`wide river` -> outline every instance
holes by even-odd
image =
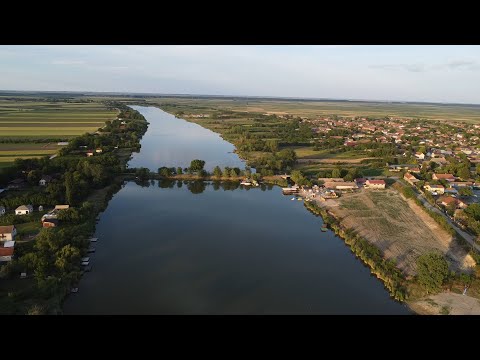
[[[301,201],[291,201],[291,196],[283,196],[279,186],[245,189],[234,183],[155,181],[142,186],[130,181],[115,195],[100,218],[96,232],[96,252],[90,256],[92,271],[83,276],[79,286],[79,292],[68,297],[64,305],[64,314],[410,314],[406,306],[392,300],[383,286],[351,252],[344,242],[330,231],[321,232],[322,219],[308,212]],[[145,166],[154,170],[161,166],[187,166],[192,158],[206,159],[209,170],[215,165],[244,167],[242,161],[232,152],[234,147],[212,132],[172,116],[156,108],[133,106],[151,123],[142,141],[142,150],[132,158],[130,166]]]

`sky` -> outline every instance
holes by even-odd
[[[480,46],[404,46],[316,45],[312,46],[214,45],[131,45],[127,46],[109,45],[23,46],[0,46],[0,90],[78,91],[221,95],[293,97],[339,99],[448,102],[480,104]]]

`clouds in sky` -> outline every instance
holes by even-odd
[[[480,103],[480,46],[355,46],[335,45],[301,46],[171,46],[70,46],[0,46],[0,90],[40,90],[137,92],[190,94],[272,96],[324,98]]]

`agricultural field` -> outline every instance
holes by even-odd
[[[117,111],[108,109],[101,103],[83,99],[64,101],[52,99],[31,99],[24,97],[18,99],[14,98],[0,97],[0,168],[9,166],[17,158],[30,158],[51,155],[58,151],[62,146],[57,145],[59,141],[66,141],[70,138],[89,132],[95,131],[107,121],[115,118]]]
[[[480,123],[480,105],[475,105],[412,103],[366,102],[354,101],[285,101],[275,100],[237,99],[233,100],[223,99],[161,98],[159,99],[148,99],[148,103],[155,103],[159,105],[174,104],[180,109],[184,106],[195,110],[187,112],[193,114],[208,113],[215,109],[243,112],[298,116],[305,117],[315,117],[332,115],[345,116],[380,117],[391,116],[418,118],[432,120],[447,120],[464,121],[474,123]]]
[[[337,200],[328,200],[321,206],[327,206],[340,220],[343,226],[354,229],[361,235],[382,250],[386,258],[395,260],[399,268],[411,275],[415,272],[415,260],[417,256],[435,250],[445,253],[456,269],[466,269],[474,265],[474,261],[452,238],[447,232],[443,229],[420,207],[411,200],[406,200],[395,190],[369,190],[363,189],[356,193],[344,194]]]

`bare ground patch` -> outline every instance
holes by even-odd
[[[416,259],[419,255],[432,251],[437,250],[447,255],[453,267],[457,269],[466,269],[475,265],[474,260],[452,240],[452,236],[439,226],[433,219],[411,200],[407,202],[396,190],[362,190],[356,193],[344,194],[339,200],[331,200],[318,204],[330,208],[333,214],[338,217],[345,227],[354,229],[362,236],[382,250],[385,257],[396,261],[398,267],[408,274],[414,274],[416,270]]]
[[[409,303],[410,308],[417,313],[423,315],[436,315],[440,314],[459,315],[480,315],[480,303],[478,299],[474,297],[448,292],[438,294],[429,296],[420,300]]]

